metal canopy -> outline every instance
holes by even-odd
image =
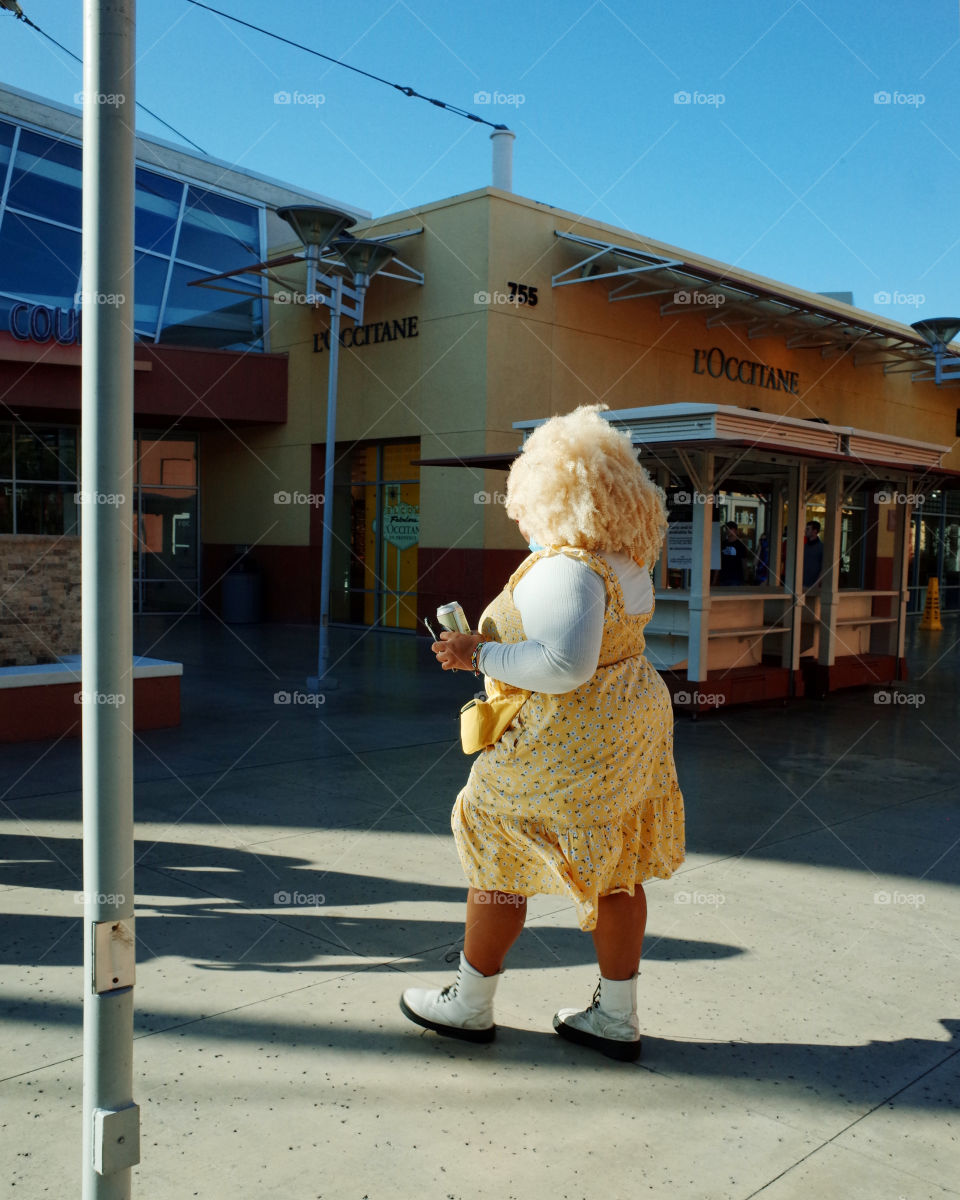
[[[790,456],[849,464],[852,473],[862,471],[937,473],[938,479],[952,473],[940,465],[950,447],[906,439],[845,426],[839,426],[723,405],[679,403],[609,411],[601,415],[629,433],[636,446],[649,449],[662,462],[671,457],[681,461],[690,450],[738,451],[739,471],[745,470],[747,461],[773,463]],[[525,435],[542,423],[545,419],[513,422]]]
[[[851,485],[897,479],[921,471],[923,492],[937,489],[960,474],[940,465],[948,446],[896,438],[875,432],[720,405],[694,404],[671,404],[605,412],[601,415],[629,433],[642,458],[647,457],[674,473],[695,477],[694,454],[704,450],[724,459],[727,465],[718,470],[716,483],[725,483],[728,490],[745,490],[779,476],[783,469],[805,459],[821,463],[826,472],[840,467]],[[416,460],[419,466],[455,467],[508,470],[521,450]],[[548,418],[515,422],[513,427],[526,435]]]
[[[772,336],[782,337],[788,349],[819,349],[824,358],[852,351],[854,366],[882,366],[885,373],[910,372],[914,381],[934,379],[935,357],[929,343],[911,327],[871,320],[852,308],[848,315],[829,305],[780,292],[761,283],[733,276],[730,272],[658,253],[555,230],[557,239],[582,248],[578,260],[552,277],[553,287],[606,280],[619,282],[608,287],[609,302],[665,296],[660,306],[661,317],[702,316],[711,308],[715,309],[706,319],[707,329],[719,327],[742,328],[749,339]],[[692,303],[692,292],[703,299]]]
[[[275,268],[307,261],[305,254],[293,252],[191,281],[189,285],[225,291],[249,297],[260,295],[249,288],[229,287],[222,281],[237,280],[243,276],[254,276],[264,278],[281,288],[295,293],[300,286],[273,273]],[[398,257],[394,257],[388,269],[379,270],[378,275],[423,285],[425,277],[423,273]],[[344,263],[339,254],[329,250],[319,257],[318,265],[329,270],[344,269]],[[424,231],[422,227],[386,234],[373,240],[383,243],[420,234]]]

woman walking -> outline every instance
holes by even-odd
[[[657,558],[666,528],[664,499],[641,466],[629,438],[600,416],[595,406],[548,420],[529,437],[507,480],[507,514],[517,522],[532,551],[483,614],[478,634],[443,633],[432,647],[443,668],[482,672],[488,697],[528,695],[501,739],[480,752],[453,809],[452,830],[469,885],[463,953],[456,982],[443,990],[412,988],[404,992],[400,1007],[411,1021],[441,1034],[476,1042],[494,1038],[493,999],[506,954],[523,928],[528,896],[551,893],[572,899],[582,929],[592,933],[601,979],[590,1007],[559,1010],[552,1024],[559,1035],[625,1061],[638,1058],[641,1046],[637,1006],[637,976],[646,919],[645,880],[670,877],[684,859],[684,817],[673,757],[673,717],[668,689],[644,656],[644,628],[654,612],[649,570]]]

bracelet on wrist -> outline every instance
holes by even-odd
[[[476,678],[482,675],[479,666],[479,655],[481,647],[489,640],[485,637],[481,636],[471,655],[471,667]]]

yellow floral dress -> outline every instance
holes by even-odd
[[[579,549],[549,548],[528,556],[481,617],[480,630],[492,640],[510,644],[525,640],[521,617],[513,601],[513,589],[538,560],[561,552],[579,559],[604,579],[607,602],[598,668],[588,682],[562,695],[532,692],[501,740],[479,753],[452,812],[452,827],[461,862],[471,887],[523,895],[554,894],[569,896],[576,905],[581,929],[595,929],[600,896],[616,892],[634,893],[636,883],[670,876],[684,860],[684,811],[673,758],[673,715],[668,688],[644,656],[644,629],[653,614],[627,615],[618,576],[602,558]],[[489,696],[516,694],[519,689],[487,677],[484,685]]]

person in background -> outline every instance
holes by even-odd
[[[601,977],[590,1006],[558,1010],[552,1024],[559,1036],[628,1062],[641,1054],[636,982],[646,922],[645,881],[672,876],[684,859],[684,810],[673,758],[673,713],[668,688],[645,656],[644,630],[653,615],[654,600],[649,568],[657,559],[667,526],[664,498],[640,464],[629,437],[600,416],[599,407],[585,407],[545,422],[528,438],[507,479],[507,510],[532,550],[483,614],[478,634],[443,633],[432,648],[444,670],[462,669],[484,674],[488,696],[526,690],[529,696],[499,741],[479,752],[452,812],[452,830],[469,885],[463,950],[456,982],[442,989],[411,988],[402,993],[401,1010],[411,1021],[440,1035],[485,1043],[494,1037],[493,999],[507,953],[524,926],[528,896],[547,894],[567,897],[575,906],[581,930],[591,932]]]
[[[744,584],[744,559],[746,555],[746,549],[740,537],[737,524],[733,521],[727,521],[723,528],[723,537],[721,551],[721,560],[719,582],[719,586],[735,586]]]
[[[770,548],[769,537],[765,531],[760,536],[756,559],[754,582],[757,586],[769,582],[769,570]]]
[[[823,544],[819,537],[821,527],[818,521],[814,520],[806,523],[803,552],[803,590],[807,591],[819,583],[823,570]]]

